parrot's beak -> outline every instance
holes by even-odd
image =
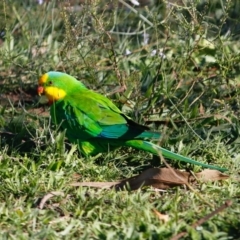
[[[38,86],[38,87],[37,91],[39,96],[41,96],[44,92],[44,87],[42,86]]]

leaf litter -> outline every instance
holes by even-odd
[[[113,182],[74,182],[70,184],[71,186],[82,187],[107,188],[115,188],[116,190],[120,190],[126,188],[132,190],[136,190],[142,187],[146,186],[150,186],[159,189],[166,189],[178,186],[188,185],[189,184],[193,184],[199,181],[205,182],[212,181],[219,181],[228,179],[229,177],[228,175],[224,174],[219,171],[206,169],[198,173],[194,173],[179,170],[171,168],[151,168],[144,171],[140,174],[133,177]]]

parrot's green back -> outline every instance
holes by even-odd
[[[160,139],[161,135],[160,133],[151,131],[148,127],[138,124],[122,113],[109,99],[102,95],[88,89],[80,82],[71,76],[60,72],[47,72],[46,82],[44,86],[47,89],[53,86],[57,89],[63,89],[66,93],[63,98],[53,102],[50,112],[53,122],[63,130],[66,130],[66,137],[73,143],[78,144],[80,151],[86,156],[96,155],[96,154],[110,151],[122,146],[127,146],[146,151],[156,155],[162,154],[164,156],[173,160],[182,161],[208,168],[224,171],[227,169],[201,163],[180,155],[174,153],[145,140],[147,139]],[[46,83],[51,82],[50,86]],[[47,93],[52,91],[46,91]]]

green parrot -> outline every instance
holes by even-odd
[[[51,71],[41,76],[38,82],[38,95],[45,94],[51,105],[50,112],[53,123],[59,126],[61,130],[66,130],[66,136],[70,142],[78,145],[81,152],[86,157],[113,150],[122,146],[126,146],[145,151],[157,155],[161,154],[165,157],[174,160],[181,161],[201,166],[207,168],[225,171],[226,169],[198,162],[191,159],[172,152],[150,142],[144,139],[153,139],[157,140],[161,137],[160,133],[152,131],[146,126],[140,125],[124,114],[115,106],[113,102],[106,97],[93,91],[88,89],[84,84],[68,74],[60,72]]]

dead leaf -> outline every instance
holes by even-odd
[[[164,222],[165,223],[169,221],[169,215],[165,214],[161,214],[160,212],[155,209],[153,209],[154,214],[158,217],[158,219]]]
[[[229,178],[229,176],[220,172],[216,170],[215,170],[206,169],[199,173],[196,173],[195,176],[200,180],[205,182],[208,181],[214,181],[225,180]]]
[[[183,174],[187,172],[180,172],[182,171],[166,168],[151,168],[146,170],[140,174],[134,177],[127,179],[121,181],[116,187],[119,188],[123,188],[127,186],[129,186],[131,190],[135,190],[141,187],[146,186],[151,186],[155,188],[164,189],[168,189],[166,188],[173,187],[182,185],[186,182],[186,178]]]
[[[232,123],[231,119],[227,117],[220,114],[214,114],[214,118],[218,120],[222,120],[223,119],[227,121],[231,124],[232,124]]]
[[[220,172],[216,170],[212,170],[206,169],[199,173],[194,174],[187,172],[171,168],[151,168],[144,171],[140,174],[131,178],[130,178],[115,182],[82,182],[69,184],[72,186],[81,186],[101,188],[109,188],[113,187],[117,189],[117,190],[127,188],[133,190],[139,189],[144,186],[151,186],[155,188],[162,189],[166,189],[177,186],[185,185],[196,182],[197,180],[206,182],[207,181],[213,181],[224,180],[228,178],[229,176]]]
[[[75,181],[79,180],[82,176],[80,174],[76,173],[75,172],[72,176],[72,177]]]
[[[200,115],[204,115],[205,114],[205,110],[201,102],[200,104],[199,111]]]

